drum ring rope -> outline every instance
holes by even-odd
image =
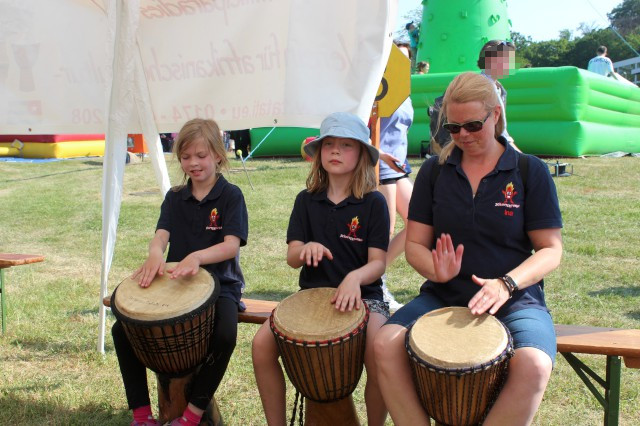
[[[505,360],[513,357],[515,353],[513,346],[513,340],[508,329],[504,324],[500,323],[507,333],[508,339],[508,344],[501,354],[494,359],[480,365],[462,368],[449,368],[436,366],[423,360],[418,357],[409,344],[410,334],[411,327],[405,335],[405,346],[410,358],[418,364],[421,368],[425,368],[434,373],[461,376],[468,374],[473,374],[484,371],[491,368]]]

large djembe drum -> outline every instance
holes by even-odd
[[[457,307],[449,307],[432,311],[419,318],[409,330],[406,336],[406,344],[415,383],[420,400],[428,415],[436,420],[437,424],[452,425],[476,425],[484,419],[501,389],[506,377],[508,360],[513,354],[511,337],[507,328],[493,316],[486,314],[475,316],[467,308]]]
[[[370,313],[364,302],[361,309],[340,313],[330,301],[336,290],[332,288],[318,288],[299,291],[280,302],[270,317],[270,327],[275,337],[285,370],[290,380],[299,393],[307,400],[305,425],[350,425],[359,423],[351,395],[358,383],[363,369],[366,338],[366,327]]]
[[[164,276],[157,275],[149,287],[143,288],[134,280],[127,278],[118,285],[111,298],[111,308],[115,316],[122,324],[126,334],[137,357],[145,366],[157,374],[160,421],[169,421],[181,415],[189,400],[191,384],[194,377],[207,355],[212,333],[216,301],[220,292],[219,283],[210,273],[201,268],[196,275],[172,279],[166,271],[178,263],[166,263]],[[215,424],[209,419],[203,417],[204,424]]]

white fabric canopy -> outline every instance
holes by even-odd
[[[177,131],[184,122],[195,117],[213,118],[225,130],[270,126],[319,127],[321,120],[332,111],[348,111],[357,114],[366,122],[390,51],[396,0],[58,0],[51,2],[28,0],[0,0],[0,132],[4,134],[23,134],[106,133],[103,179],[103,251],[100,299],[107,294],[109,272],[114,250],[122,189],[127,133],[142,133],[147,141],[157,180],[164,194],[170,184],[157,132]],[[100,301],[99,351],[103,352],[105,313]]]

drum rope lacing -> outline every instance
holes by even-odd
[[[409,343],[410,333],[405,334],[405,347],[412,361],[412,374],[419,398],[428,414],[442,424],[470,424],[469,420],[479,417],[479,424],[481,424],[496,400],[506,378],[508,361],[514,354],[512,338],[507,328],[501,323],[508,336],[508,345],[497,357],[490,361],[479,365],[463,368],[451,368],[435,366],[419,358]],[[478,390],[488,389],[493,382],[494,388],[486,399],[487,403],[486,408],[481,413],[484,399],[478,396]],[[473,374],[471,383],[464,381],[462,389],[454,384],[463,376]],[[432,411],[425,405],[425,401],[431,401],[433,405]],[[462,414],[458,403],[467,402],[461,406],[466,408]],[[439,378],[425,372],[427,371],[438,374]],[[425,383],[426,390],[419,383]],[[456,379],[452,386],[451,379]],[[455,403],[445,403],[449,401],[455,401]]]
[[[190,312],[177,317],[160,320],[142,320],[129,318],[118,310],[115,300],[117,287],[111,298],[111,309],[117,319],[121,321],[136,356],[146,367],[157,373],[178,376],[194,371],[206,357],[209,348],[215,313],[215,303],[220,292],[215,290],[202,305]]]

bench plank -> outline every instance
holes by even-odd
[[[557,336],[558,352],[566,352],[603,355],[612,356],[623,356],[626,367],[633,368],[640,368],[640,330],[632,329],[622,329],[595,327],[566,325],[557,325],[555,327]]]
[[[269,301],[253,299],[242,299],[246,306],[246,310],[243,312],[239,312],[238,321],[241,323],[247,323],[262,324],[267,320],[268,320],[273,310],[279,302],[275,301]]]
[[[0,253],[0,268],[4,268],[8,267],[40,262],[44,261],[45,257],[40,255],[24,254],[20,254]]]

